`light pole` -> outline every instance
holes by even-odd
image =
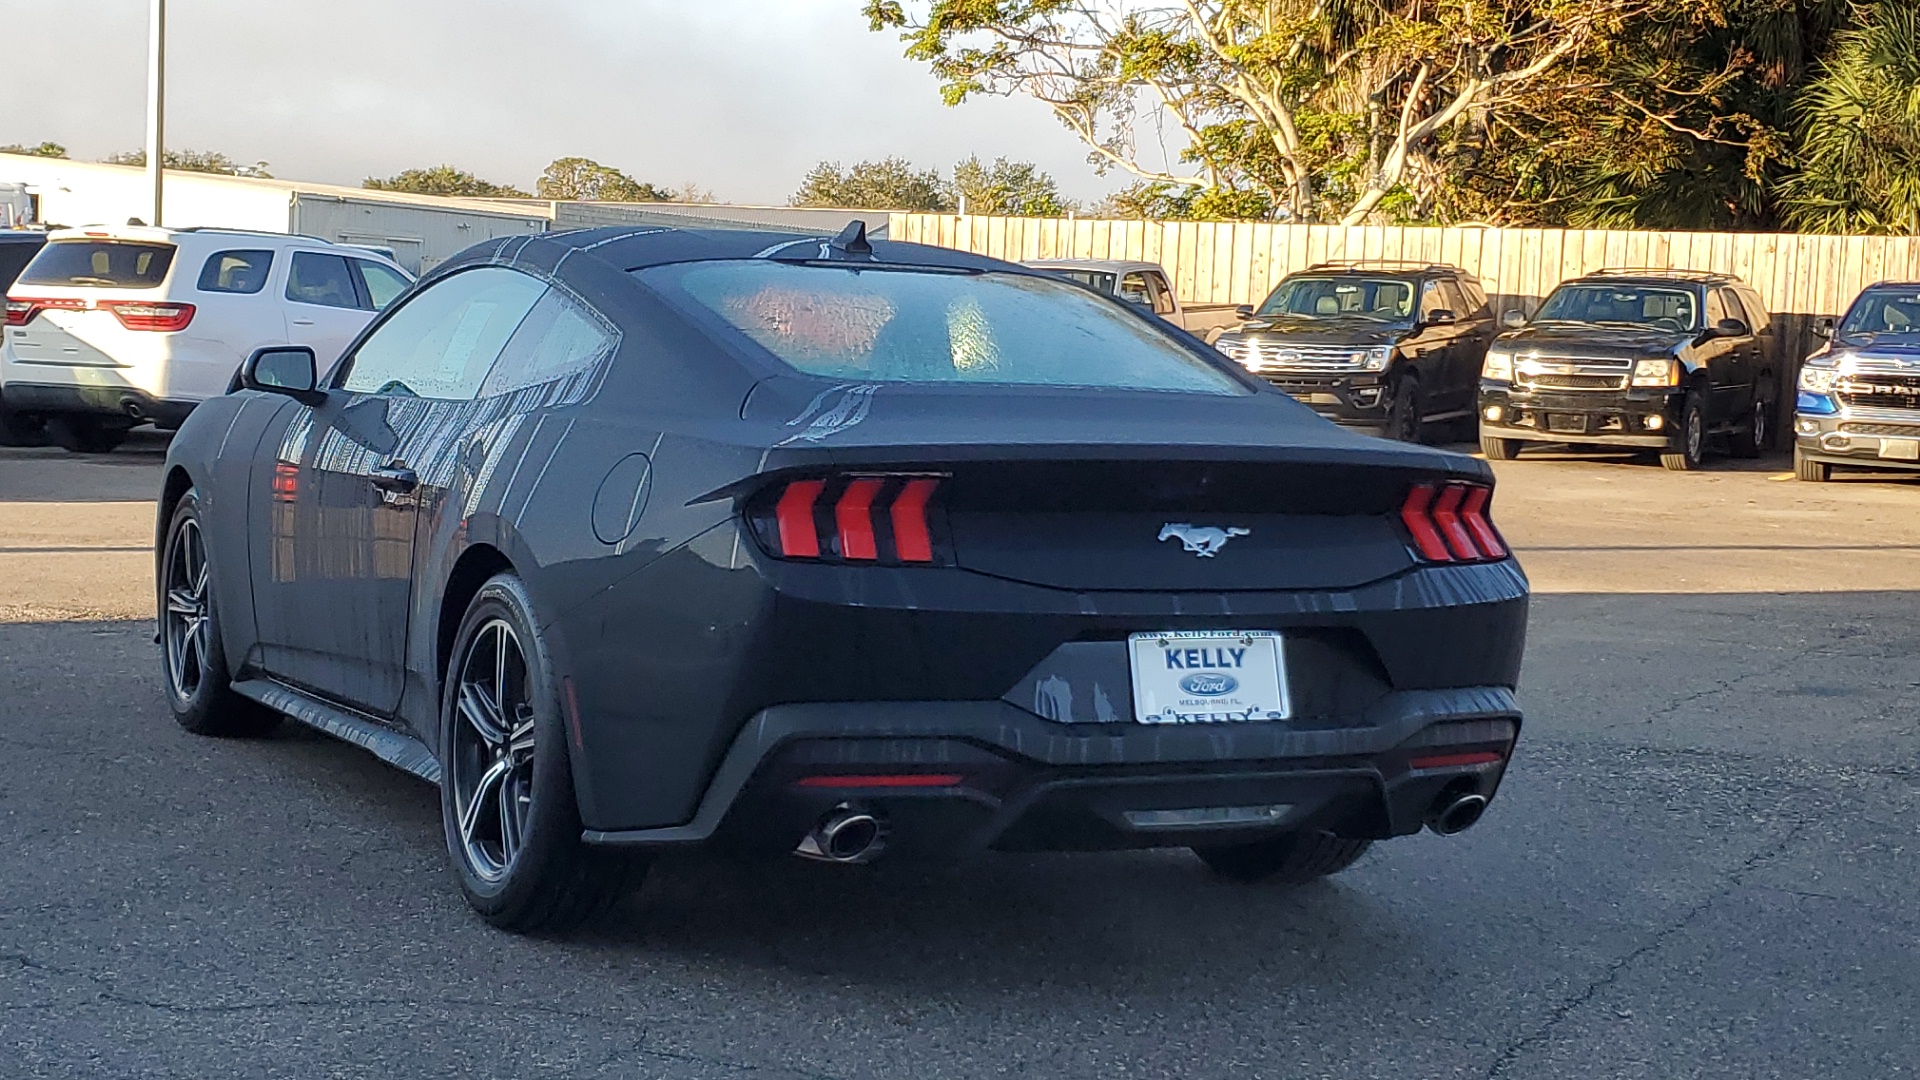
[[[146,172],[151,191],[151,207],[150,224],[157,226],[162,224],[164,186],[166,7],[167,0],[151,0],[148,106],[146,150]]]

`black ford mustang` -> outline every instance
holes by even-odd
[[[1514,744],[1528,586],[1488,516],[1491,473],[1477,460],[1344,432],[1181,333],[1122,304],[1020,267],[953,251],[867,240],[856,226],[835,239],[731,231],[597,230],[488,243],[445,264],[376,320],[324,378],[305,349],[264,349],[181,429],[167,460],[157,539],[165,686],[179,722],[204,735],[258,734],[285,715],[353,741],[440,786],[447,843],[466,897],[497,926],[557,927],[592,914],[666,846],[717,843],[855,863],[899,851],[1076,850],[1185,845],[1228,877],[1301,881],[1345,868],[1375,839],[1471,826],[1494,793]]]

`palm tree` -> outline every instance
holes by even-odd
[[[1799,228],[1819,232],[1890,233],[1920,235],[1920,11],[1899,0],[1885,0],[1869,13],[1862,24],[1838,35],[1833,55],[1797,105],[1801,168],[1783,187],[1789,218]]]

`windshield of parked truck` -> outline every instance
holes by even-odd
[[[1289,277],[1277,287],[1255,313],[1257,317],[1314,320],[1357,320],[1397,324],[1410,323],[1413,315],[1417,280],[1413,278],[1328,275]]]
[[[1903,344],[1920,344],[1920,285],[1908,284],[1902,286],[1869,289],[1860,295],[1844,317],[1837,337],[1850,344],[1867,345],[1881,342]]]
[[[1534,317],[1534,322],[1564,322],[1652,328],[1676,332],[1697,329],[1697,307],[1693,293],[1685,289],[1631,285],[1581,284],[1560,287],[1551,294]]]
[[[164,282],[177,248],[168,244],[81,240],[53,241],[43,248],[20,276],[19,284],[140,289],[154,288]]]
[[[1068,282],[1035,275],[787,264],[766,260],[680,264],[639,271],[637,276],[672,299],[685,299],[784,364],[810,376],[871,382],[1031,385],[1242,395],[1252,392],[1197,349],[1185,345],[1154,320],[1143,319]]]

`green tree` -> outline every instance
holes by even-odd
[[[1920,235],[1920,11],[1903,2],[1883,2],[1865,12],[1864,22],[1839,34],[1830,57],[1798,104],[1800,169],[1783,187],[1789,218],[1798,227],[1811,231]]]
[[[877,161],[862,161],[844,169],[838,162],[822,162],[807,174],[800,188],[790,199],[790,205],[802,207],[826,207],[938,212],[951,210],[953,206],[947,187],[937,171],[918,169],[903,159],[895,157]]]
[[[1361,222],[1376,214],[1416,214],[1449,179],[1445,157],[1487,139],[1491,112],[1519,96],[1565,80],[1573,58],[1648,6],[1652,0],[1187,0],[1177,5],[1071,3],[1066,0],[909,0],[864,0],[872,29],[901,29],[907,57],[929,63],[950,106],[980,94],[1026,94],[1043,102],[1086,145],[1097,168],[1123,170],[1150,184],[1194,189],[1194,204],[1251,215]],[[1192,172],[1156,167],[1142,157],[1135,131],[1143,120],[1160,123],[1186,137],[1180,159]]]
[[[266,161],[258,161],[252,164],[239,163],[221,152],[189,150],[166,150],[163,155],[163,167],[172,170],[257,178],[272,178]],[[104,163],[142,167],[147,164],[147,154],[143,148],[109,155]]]
[[[410,169],[386,179],[367,178],[362,186],[367,189],[443,196],[472,197],[525,198],[527,193],[511,186],[494,184],[450,165],[440,165],[435,167]]]
[[[969,213],[1012,216],[1061,216],[1068,212],[1069,203],[1062,198],[1052,177],[1030,162],[1013,162],[1003,157],[996,158],[989,166],[974,155],[954,166],[951,187],[952,202],[965,206]]]
[[[67,149],[61,145],[47,140],[37,145],[31,146],[16,144],[0,146],[0,154],[12,154],[65,160],[68,156]]]
[[[676,192],[647,183],[638,182],[623,172],[582,157],[564,157],[551,163],[536,183],[535,195],[544,199],[623,202],[652,202],[675,201]]]

